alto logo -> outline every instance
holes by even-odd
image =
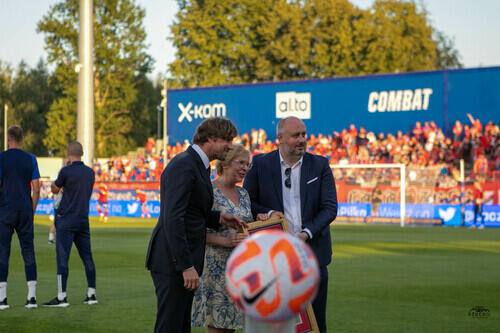
[[[373,91],[369,94],[368,103],[368,112],[372,113],[377,112],[395,112],[404,111],[427,110],[430,102],[430,98],[433,93],[432,88],[422,88],[413,90],[407,89],[407,90]]]
[[[311,93],[297,93],[293,91],[291,92],[280,92],[276,93],[276,118],[285,118],[290,116],[294,116],[300,119],[311,119]]]
[[[186,105],[181,104],[183,103],[178,103],[178,107],[181,112],[180,116],[178,118],[178,122],[181,123],[185,118],[188,122],[192,122],[194,118],[195,119],[204,119],[212,117],[226,117],[226,105],[223,103],[208,104],[200,105],[194,105],[190,102]]]
[[[445,209],[439,208],[439,216],[444,222],[448,222],[452,220],[455,215],[456,209],[457,208],[449,207]]]

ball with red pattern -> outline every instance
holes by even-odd
[[[317,292],[319,277],[319,267],[314,254],[308,245],[296,237],[280,231],[270,230],[255,233],[238,245],[233,251],[228,260],[226,267],[226,287],[229,295],[238,307],[249,316],[264,321],[281,321],[294,317],[313,300]]]

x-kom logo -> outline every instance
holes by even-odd
[[[185,119],[189,122],[191,122],[195,119],[204,119],[217,116],[218,117],[226,117],[226,105],[223,103],[208,104],[200,105],[193,105],[190,101],[185,107],[182,103],[178,103],[178,106],[181,112],[180,116],[178,118],[179,123]]]

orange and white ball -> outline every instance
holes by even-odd
[[[313,300],[317,292],[319,277],[319,267],[314,254],[307,244],[292,235],[279,231],[260,231],[246,239],[235,248],[229,258],[226,267],[226,287],[229,295],[238,307],[249,316],[264,321],[281,321],[294,317]]]

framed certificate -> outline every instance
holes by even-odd
[[[243,228],[243,233],[252,234],[264,230],[278,230],[286,232],[289,232],[289,230],[286,219],[284,218],[274,218],[264,221],[257,221],[248,223],[248,229]],[[297,318],[296,333],[319,333],[319,331],[311,304],[309,304],[305,309],[300,312]]]

